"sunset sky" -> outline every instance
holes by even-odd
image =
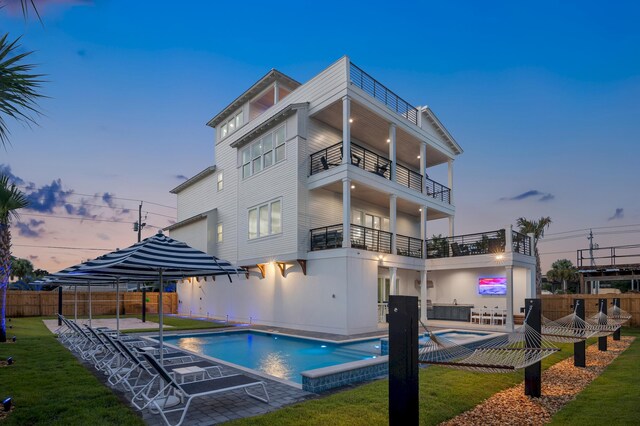
[[[174,220],[176,199],[169,190],[214,162],[213,131],[204,124],[273,67],[303,83],[344,55],[414,105],[429,105],[465,150],[455,163],[456,234],[489,231],[514,223],[517,217],[551,216],[553,222],[540,248],[545,272],[558,257],[575,261],[575,249],[588,248],[587,233],[591,227],[600,247],[637,243],[640,238],[640,25],[640,7],[634,2],[535,2],[526,7],[522,2],[289,2],[147,2],[59,0],[38,5],[43,24],[32,14],[25,20],[14,1],[0,11],[3,32],[20,39],[21,51],[36,51],[29,59],[44,76],[42,110],[36,127],[9,121],[11,145],[0,151],[0,169],[11,174],[33,203],[12,226],[14,255],[31,259],[35,266],[52,272],[137,241],[132,226],[141,200],[146,217],[145,237]],[[445,232],[440,223],[432,231]]]

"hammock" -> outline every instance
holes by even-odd
[[[608,319],[613,322],[617,322],[621,325],[629,321],[632,317],[629,313],[623,310],[618,306],[614,305],[611,310],[611,311],[608,315]]]
[[[614,317],[611,317],[604,313],[603,312],[603,304],[601,301],[599,312],[588,318],[587,322],[591,327],[598,331],[592,336],[597,337],[603,337],[611,334],[618,330],[621,326],[622,322]]]
[[[506,373],[527,367],[560,350],[545,339],[531,327],[526,324],[531,310],[530,308],[523,325],[514,331],[491,338],[474,347],[465,346],[433,333],[422,323],[430,338],[419,350],[418,358],[420,363],[440,365],[447,367],[477,372],[498,373]]]
[[[576,313],[579,303],[577,300],[576,302],[573,313],[559,319],[553,321],[543,318],[542,334],[547,340],[560,343],[574,343],[586,340],[590,337],[595,336],[599,331],[596,326],[578,317]]]

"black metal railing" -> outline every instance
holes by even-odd
[[[577,266],[580,268],[587,268],[591,266],[598,267],[636,265],[640,263],[640,244],[634,244],[632,245],[626,245],[607,247],[600,247],[589,249],[581,249],[577,250]]]
[[[398,255],[407,256],[417,258],[422,258],[422,252],[423,240],[415,238],[397,234],[396,237],[396,250]]]
[[[423,179],[422,175],[401,165],[397,164],[396,167],[396,182],[402,185],[414,190],[418,192],[422,192],[422,185]]]
[[[392,234],[388,232],[360,226],[359,225],[351,224],[350,238],[351,242],[351,247],[359,249],[384,253],[391,253],[391,242]],[[311,251],[323,250],[326,249],[339,248],[343,246],[343,224],[311,229],[310,232],[310,247]]]
[[[342,142],[338,143],[311,154],[310,159],[310,173],[311,175],[340,165],[342,161]]]
[[[531,248],[532,244],[531,242],[531,238],[527,235],[518,232],[512,229],[512,242],[513,252],[515,252],[530,256],[532,255]]]
[[[433,198],[449,204],[451,203],[451,189],[431,179],[427,178],[425,180],[425,190],[427,195]]]
[[[501,253],[505,251],[505,234],[504,230],[498,230],[483,233],[471,234],[449,237],[438,237],[427,240],[427,258],[438,258],[477,255],[486,254]]]
[[[408,103],[357,66],[352,63],[350,65],[350,82],[371,96],[384,104],[385,106],[412,123],[417,125],[419,112],[417,108]]]

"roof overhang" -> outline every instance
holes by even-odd
[[[233,148],[237,148],[256,138],[260,134],[280,124],[284,120],[295,113],[299,110],[308,108],[309,103],[297,103],[288,105],[279,111],[270,116],[262,122],[257,124],[253,129],[244,134],[230,145]]]
[[[202,171],[187,180],[181,184],[170,190],[170,193],[176,194],[197,182],[209,176],[215,172],[217,166],[213,165],[215,166],[210,166],[206,168]]]
[[[449,145],[456,155],[461,154],[463,151],[461,147],[429,107],[427,106],[421,108],[422,112],[424,112],[429,120],[431,122],[448,145]]]
[[[163,231],[172,231],[207,218],[210,212],[217,209],[214,209],[207,212],[201,213],[176,223],[163,228]]]
[[[206,124],[211,127],[215,127],[219,124],[231,113],[236,110],[242,105],[261,92],[274,82],[279,81],[291,87],[292,90],[300,86],[301,84],[292,78],[274,69],[272,69],[247,90],[232,102]]]

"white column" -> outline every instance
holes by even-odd
[[[420,213],[420,238],[422,241],[421,248],[422,246],[422,258],[425,259],[426,257],[426,251],[427,229],[427,205],[422,205]]]
[[[449,237],[453,237],[455,235],[454,220],[454,216],[449,216],[448,220],[449,224]]]
[[[504,229],[505,233],[505,253],[511,253],[513,250],[513,238],[512,225],[509,225]]]
[[[396,223],[397,207],[396,209],[397,201],[397,195],[391,194],[389,197],[390,231],[392,233],[391,248],[391,254],[397,254],[397,242],[396,238],[397,228]]]
[[[450,190],[450,201],[449,199],[450,204],[454,204],[453,197],[453,164],[454,160],[452,159],[448,159],[448,187]]]
[[[513,297],[513,266],[510,265],[505,267],[506,271],[507,284],[506,305],[506,311],[507,315],[506,322],[507,330],[511,332],[514,328],[514,324],[513,307],[514,302]]]
[[[389,127],[389,156],[391,163],[390,173],[390,177],[391,181],[396,182],[397,171],[396,166],[396,125],[392,122]]]
[[[527,272],[526,289],[526,298],[536,298],[536,270],[534,265],[533,267],[529,268]]]
[[[428,298],[427,277],[427,272],[426,267],[421,273],[420,299],[421,301],[421,311],[420,316],[422,321],[426,323],[427,319],[428,319],[427,314],[427,302]]]
[[[342,164],[351,164],[350,141],[351,137],[350,128],[351,125],[350,120],[351,116],[350,109],[350,97],[346,96],[343,99],[343,151]]]
[[[391,267],[389,268],[390,274],[390,289],[391,295],[398,295],[397,276],[397,267]]]
[[[342,247],[345,248],[351,247],[350,240],[350,231],[351,209],[351,199],[350,195],[351,187],[351,181],[349,178],[345,178],[342,180],[343,184],[343,236]]]
[[[423,179],[422,188],[422,192],[425,193],[426,191],[426,180],[427,176],[426,169],[426,142],[422,142],[420,146],[420,174],[422,175]]]

